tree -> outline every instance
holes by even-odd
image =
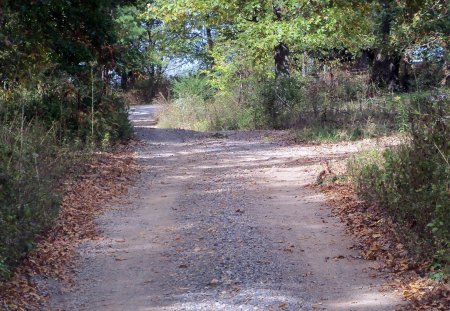
[[[240,57],[244,56],[250,60],[255,67],[270,65],[270,71],[280,74],[288,74],[290,69],[289,54],[293,51],[298,53],[336,48],[355,50],[360,47],[370,44],[372,37],[368,35],[356,35],[369,31],[372,22],[366,18],[369,12],[370,6],[359,1],[297,1],[291,0],[267,1],[251,0],[241,1],[235,0],[229,1],[221,0],[212,2],[203,0],[189,0],[185,1],[175,0],[166,1],[158,0],[149,8],[149,15],[161,19],[167,32],[187,32],[193,34],[202,32],[192,30],[204,28],[212,29],[216,43],[213,50],[208,53],[211,57],[230,59],[238,49]],[[221,51],[221,56],[216,51],[225,45],[230,52]],[[216,65],[222,62],[218,59],[213,59]]]
[[[132,81],[137,74],[150,77],[153,80],[157,80],[161,73],[159,68],[161,68],[162,57],[158,52],[157,46],[159,42],[159,39],[154,31],[155,28],[159,26],[159,21],[155,19],[146,19],[142,13],[146,5],[145,1],[140,1],[132,5],[121,6],[117,9],[115,21],[116,22],[118,39],[115,56],[117,61],[115,68],[121,77],[121,88],[127,91],[130,78]]]
[[[448,40],[450,32],[450,20],[448,17],[448,4],[446,0],[433,1],[427,0],[400,1],[388,0],[379,0],[371,2],[374,8],[373,19],[375,23],[374,33],[376,37],[375,43],[371,48],[373,61],[372,70],[372,80],[380,86],[395,90],[399,88],[399,72],[401,60],[408,58],[408,51],[412,51],[422,46],[430,49],[437,46],[444,47],[448,46]]]
[[[168,49],[187,56],[200,58],[206,63],[213,64],[213,71],[230,73],[236,63],[247,63],[252,69],[271,75],[289,75],[293,65],[293,60],[299,55],[307,54],[313,57],[320,55],[320,59],[357,57],[361,53],[371,58],[371,78],[377,85],[393,90],[398,89],[400,66],[408,57],[407,53],[422,45],[444,47],[448,45],[449,23],[447,1],[415,0],[371,0],[367,1],[321,0],[274,0],[270,1],[250,0],[213,1],[199,0],[155,0],[149,7],[148,16],[161,20],[161,31],[174,40],[167,42]]]

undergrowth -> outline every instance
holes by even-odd
[[[393,94],[382,94],[375,86],[371,85],[367,73],[354,74],[341,71],[331,78],[327,75],[311,76],[294,75],[276,79],[259,76],[248,76],[223,89],[212,87],[208,82],[208,78],[199,74],[174,80],[170,97],[159,96],[154,102],[162,105],[166,108],[160,117],[160,126],[164,127],[183,128],[204,131],[243,129],[292,129],[298,141],[312,141],[325,142],[366,138],[381,136],[396,131],[405,129],[407,122],[404,111],[409,104],[407,99]]]
[[[96,92],[93,100],[88,88],[61,80],[51,80],[47,84],[26,88],[20,87],[0,90],[0,280],[7,278],[13,269],[34,246],[36,236],[51,227],[59,209],[61,184],[63,179],[76,174],[78,165],[88,158],[91,152],[100,148],[107,148],[116,141],[128,138],[133,132],[127,117],[127,109],[114,93],[105,94],[99,84],[95,86]],[[94,104],[94,114],[92,114],[92,104]]]
[[[438,267],[442,278],[448,278],[450,274],[450,136],[450,104],[448,95],[439,95],[416,96],[412,98],[410,108],[408,112],[408,128],[410,139],[402,145],[379,152],[375,151],[362,153],[354,158],[349,162],[349,171],[356,186],[359,195],[366,200],[379,204],[394,221],[411,255],[420,260],[434,260],[434,268]]]
[[[58,192],[58,179],[64,171],[65,163],[68,159],[68,154],[55,141],[55,136],[52,130],[48,131],[38,124],[23,124],[20,120],[0,125],[0,245],[0,265],[3,276],[7,276],[11,267],[17,265],[21,258],[33,247],[35,235],[48,228],[57,214],[59,201]]]

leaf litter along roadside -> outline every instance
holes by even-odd
[[[397,289],[409,303],[396,310],[406,311],[431,310],[445,311],[450,309],[450,284],[431,280],[428,276],[430,269],[430,261],[417,262],[408,256],[408,253],[395,230],[395,225],[379,206],[360,200],[351,184],[347,181],[338,181],[345,173],[345,161],[339,161],[332,163],[326,163],[326,167],[318,176],[317,183],[310,186],[318,189],[326,195],[327,202],[335,215],[337,215],[346,226],[348,233],[356,237],[357,243],[354,247],[360,251],[361,257],[367,260],[376,260],[380,263],[373,271],[374,277],[377,271],[385,271],[390,273],[391,277],[384,286],[386,290]]]
[[[125,193],[139,171],[135,155],[133,150],[138,142],[132,141],[126,144],[119,145],[111,152],[95,153],[91,160],[83,167],[83,171],[79,177],[74,180],[68,181],[64,188],[59,214],[54,226],[38,238],[36,248],[26,256],[23,262],[14,272],[10,280],[0,284],[0,310],[33,310],[45,308],[47,298],[35,281],[35,277],[52,278],[58,279],[68,285],[73,284],[71,269],[71,264],[74,260],[75,248],[82,240],[99,238],[95,223],[96,216],[104,212],[104,203],[119,197]]]

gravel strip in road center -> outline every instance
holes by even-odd
[[[289,262],[279,250],[280,245],[264,234],[246,213],[248,205],[257,204],[256,200],[246,187],[247,180],[244,173],[228,169],[211,168],[204,170],[202,178],[197,178],[196,182],[190,185],[190,192],[177,208],[179,227],[175,234],[169,255],[179,268],[172,277],[176,285],[176,295],[167,292],[167,310],[301,310],[308,309],[305,300],[305,294],[301,287],[302,279],[299,263]],[[210,162],[218,162],[217,157],[207,153]],[[213,150],[214,145],[208,145]]]

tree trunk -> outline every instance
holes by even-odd
[[[281,42],[274,48],[275,71],[276,76],[290,76],[289,59],[289,48],[285,43]],[[282,12],[280,7],[274,4],[273,11],[276,21],[281,21],[283,18]]]
[[[122,71],[124,72],[121,72],[121,87],[123,91],[127,91],[128,87],[128,73],[127,75],[126,71]]]
[[[206,30],[207,40],[208,48],[210,52],[213,50],[214,46],[214,42],[212,38],[212,33],[211,28],[207,27]]]
[[[361,55],[355,58],[355,64],[354,69],[361,71],[365,71],[369,69],[371,61],[370,52],[369,50],[362,50],[361,53]]]
[[[376,83],[378,86],[385,87],[392,91],[398,89],[399,83],[399,77],[400,63],[401,57],[398,55],[390,55],[381,50],[376,53],[372,69],[372,81]]]
[[[280,43],[275,47],[274,54],[275,66],[275,70],[276,76],[289,76],[290,74],[289,61],[289,49],[286,44],[282,43]]]
[[[396,52],[389,51],[390,43],[390,33],[392,21],[392,10],[390,0],[378,0],[382,8],[380,28],[379,30],[381,38],[380,47],[375,51],[372,69],[371,80],[380,87],[386,87],[392,91],[398,89],[399,83],[399,74],[401,55]]]
[[[401,62],[401,66],[400,79],[399,84],[401,89],[406,92],[409,92],[410,88],[410,77],[409,70],[410,65],[407,59],[402,59]]]
[[[441,80],[440,84],[443,86],[449,86],[450,82],[450,64],[446,61],[445,60],[443,67],[444,78]]]
[[[206,29],[206,33],[208,48],[209,53],[210,53],[213,51],[214,47],[214,43],[212,35],[212,31],[211,28],[207,27]],[[213,68],[215,64],[214,59],[211,54],[209,54],[207,57],[209,63],[208,66],[209,68]]]

